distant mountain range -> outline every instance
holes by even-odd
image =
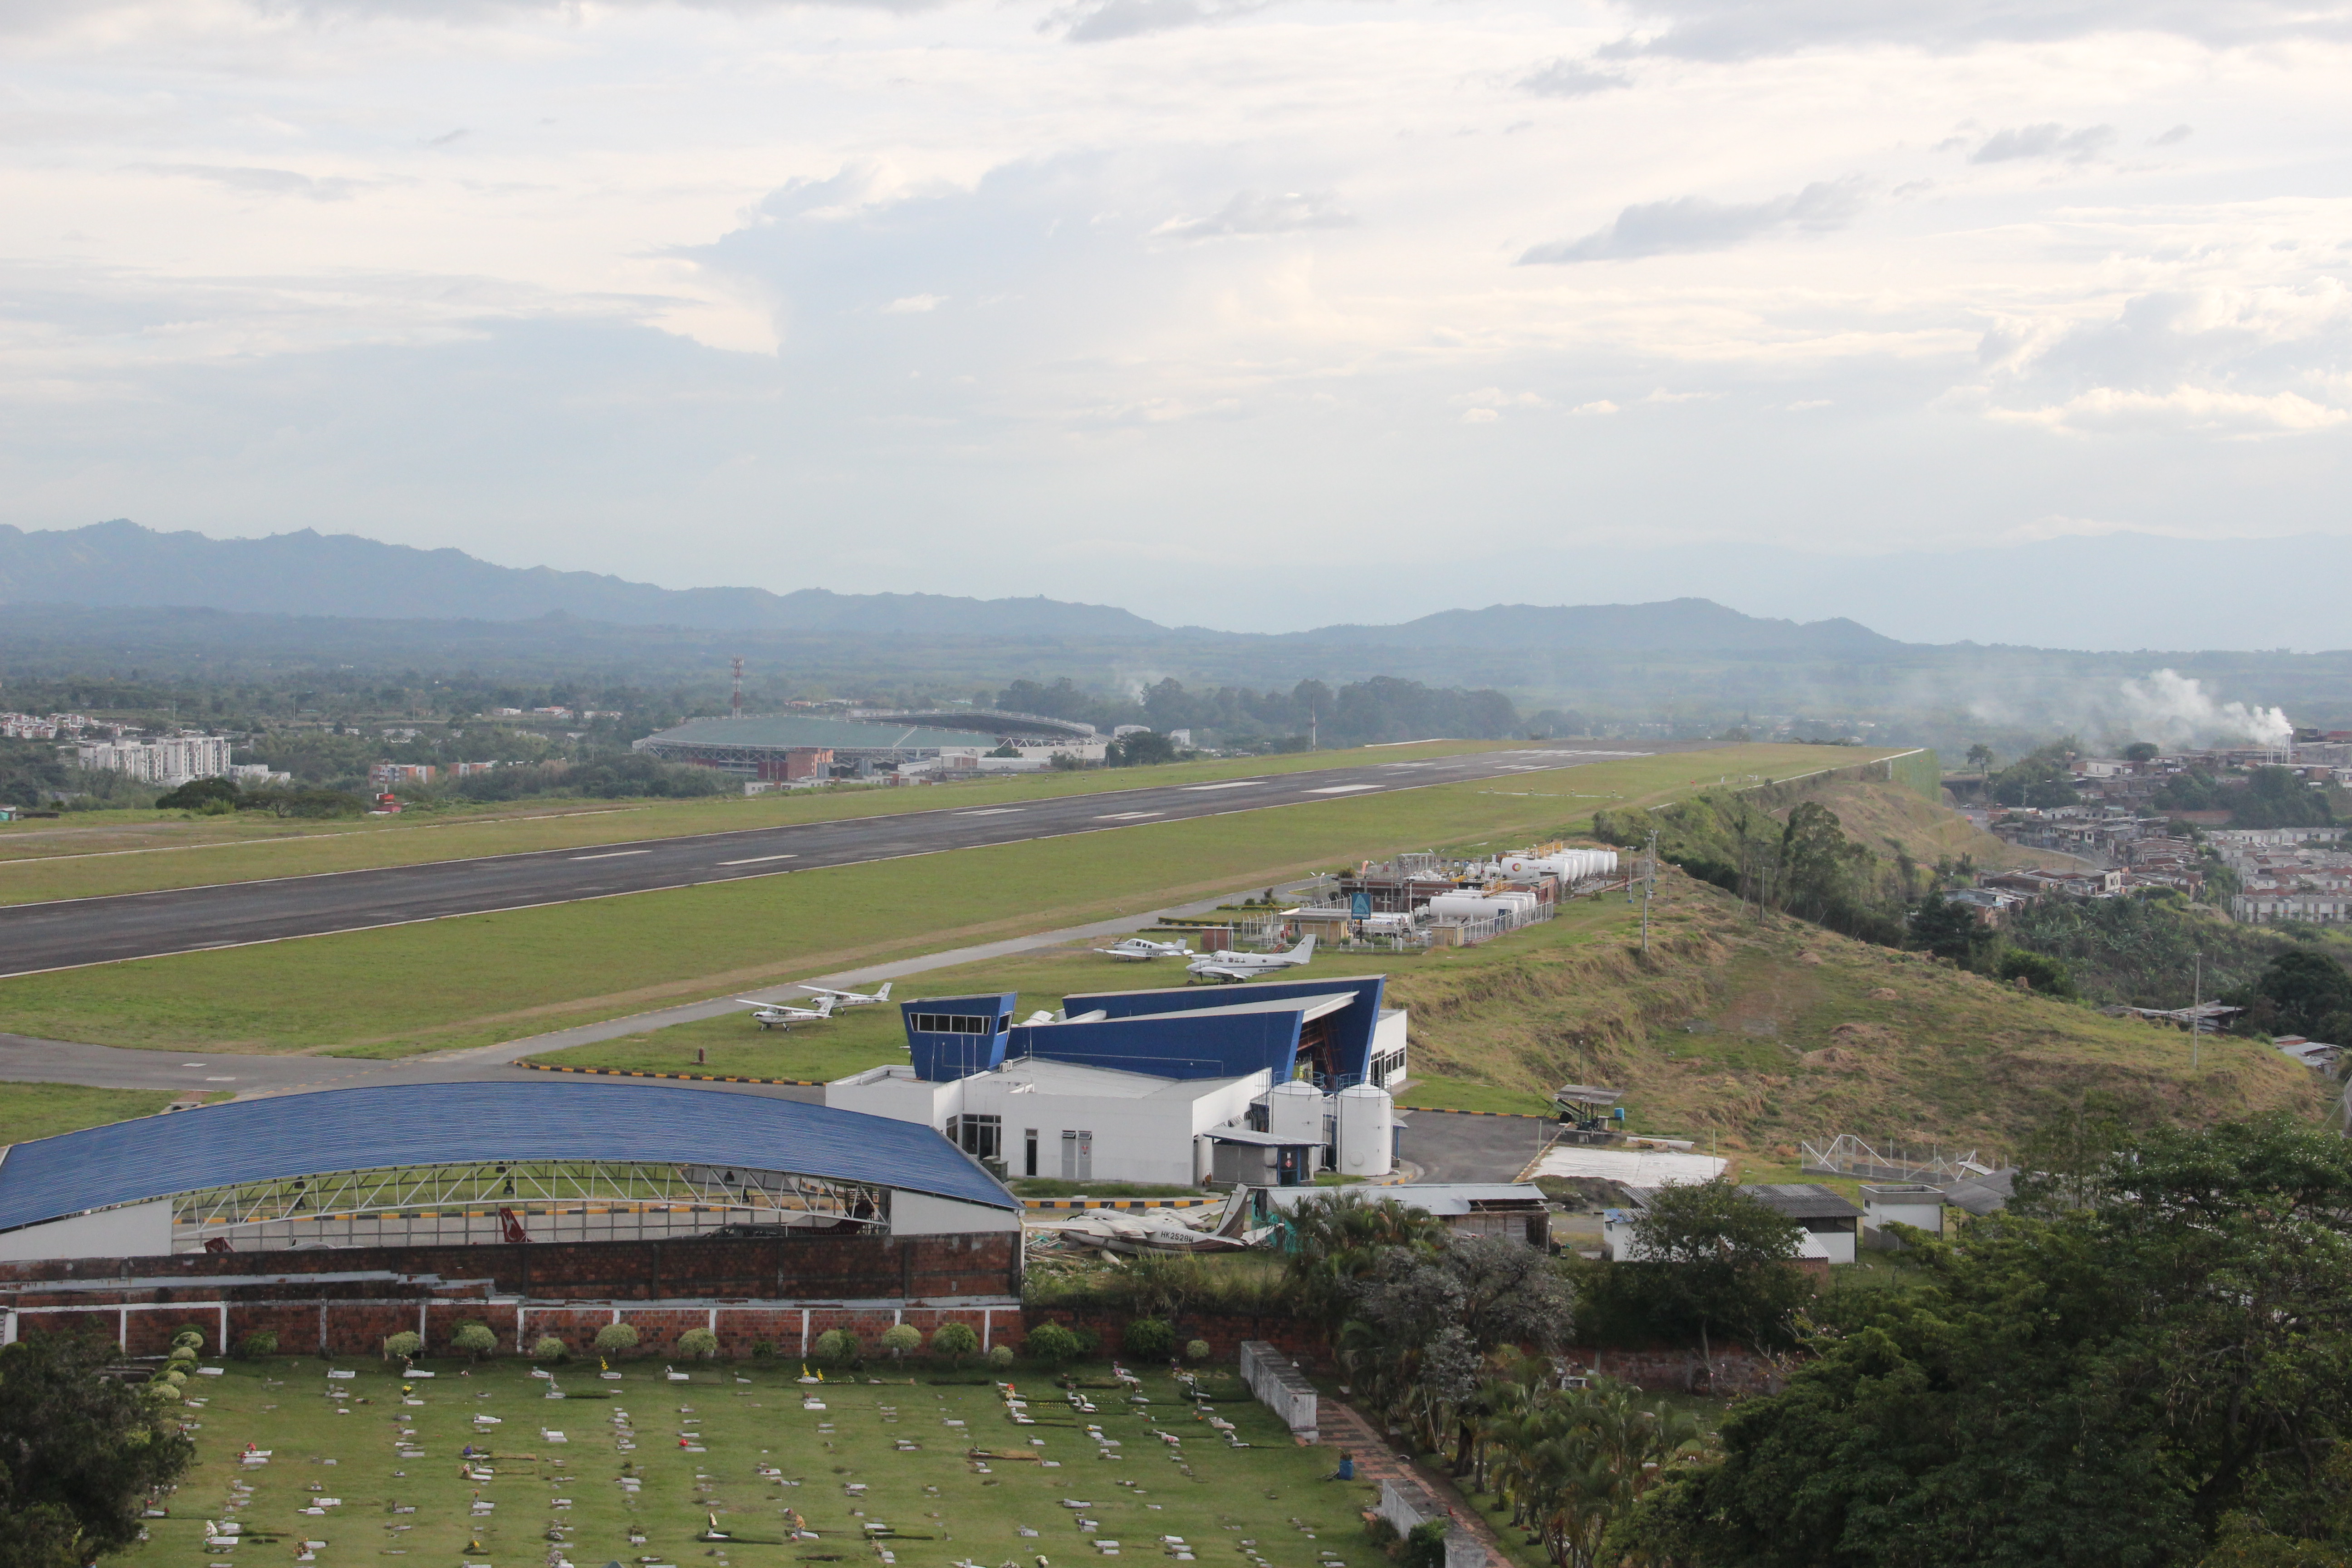
[[[306,530],[258,539],[217,540],[194,532],[161,532],[120,519],[69,531],[28,531],[0,524],[0,605],[108,607],[188,607],[242,613],[386,620],[519,622],[570,618],[618,626],[773,632],[913,635],[929,637],[1008,637],[1423,649],[1783,652],[1838,655],[1892,651],[1904,646],[1848,619],[1795,622],[1748,616],[1700,597],[1650,604],[1569,606],[1507,605],[1446,611],[1394,626],[1342,625],[1275,636],[1167,627],[1119,608],[1035,597],[980,599],[922,594],[844,595],[810,587],[780,595],[758,588],[667,589],[591,573],[496,566],[453,549],[428,550]]]

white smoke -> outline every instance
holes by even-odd
[[[2293,726],[2282,709],[2252,707],[2242,702],[2220,702],[2205,691],[2199,679],[2183,677],[2171,668],[2161,668],[2141,680],[2125,679],[2119,685],[2125,710],[2118,717],[2121,728],[2167,747],[2199,744],[2250,743],[2283,747],[2292,739]]]

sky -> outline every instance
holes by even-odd
[[[1746,608],[1789,601],[1816,561],[2086,540],[2222,541],[2352,532],[2352,0],[1770,0],[1518,5],[1482,0],[882,0],[834,4],[447,0],[0,0],[0,522],[61,529],[114,517],[231,537],[310,527],[659,583],[1027,595],[1118,604],[1161,621],[1270,631],[1501,601],[1577,604],[1705,591]]]

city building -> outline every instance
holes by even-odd
[[[165,737],[149,741],[81,742],[76,747],[76,764],[87,770],[119,772],[142,782],[173,786],[197,777],[226,777],[231,768],[232,743],[226,737],[195,736]]]

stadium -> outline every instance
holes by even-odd
[[[218,1332],[224,1348],[258,1329],[338,1353],[373,1350],[384,1334],[413,1328],[433,1343],[460,1321],[483,1321],[521,1344],[544,1333],[587,1338],[604,1322],[631,1321],[657,1345],[665,1330],[709,1327],[743,1351],[761,1342],[793,1352],[829,1326],[959,1318],[992,1336],[1000,1315],[1017,1330],[1021,1243],[1018,1199],[929,1127],[761,1095],[645,1085],[491,1082],[359,1089],[266,1098],[100,1127],[15,1146],[0,1155],[0,1342],[55,1318],[95,1321],[134,1354],[191,1322]]]

